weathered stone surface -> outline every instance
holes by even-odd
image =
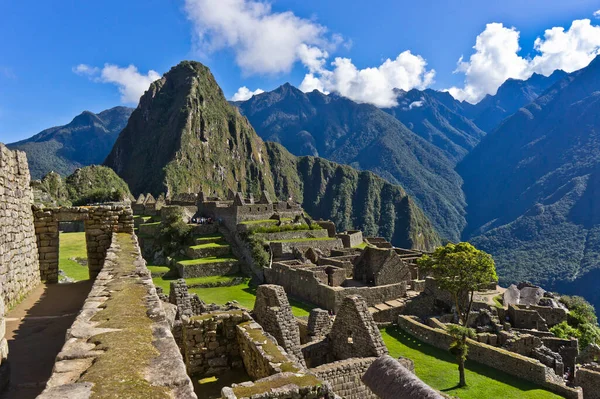
[[[36,240],[36,232],[32,210],[33,196],[30,186],[30,178],[27,160],[25,153],[20,151],[10,151],[0,142],[0,286],[0,294],[7,306],[11,307],[40,283],[40,265]]]
[[[287,297],[283,287],[275,285],[260,285],[257,290],[255,303],[253,313],[256,320],[262,326],[265,331],[274,336],[277,341],[290,355],[294,356],[300,364],[305,365],[303,356],[300,347],[300,333]]]

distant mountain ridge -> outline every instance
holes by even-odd
[[[380,235],[392,240],[397,245],[430,250],[441,242],[437,232],[418,206],[401,187],[389,183],[369,172],[359,172],[350,167],[314,157],[296,157],[277,144],[263,142],[237,108],[228,103],[208,68],[197,62],[184,61],[173,68],[160,79],[151,84],[104,162],[126,181],[134,194],[144,192],[173,194],[202,191],[223,196],[231,189],[258,197],[261,190],[266,190],[276,198],[286,199],[290,196],[299,201],[312,216],[333,220],[340,229],[360,228],[370,235]]]
[[[416,134],[442,150],[452,162],[458,162],[479,143],[485,134],[477,125],[466,117],[465,105],[458,102],[448,93],[435,91],[429,89],[422,91],[414,89],[408,92],[397,89],[397,95],[398,106],[384,110],[400,121]]]
[[[505,281],[531,280],[557,290],[584,295],[598,307],[600,303],[600,292],[596,285],[589,283],[600,277],[600,169],[600,56],[590,65],[559,80],[529,105],[519,110],[483,139],[479,145],[459,164],[458,169],[465,182],[463,187],[468,201],[467,216],[468,224],[463,237],[491,252],[495,257],[501,275]]]
[[[125,125],[133,110],[132,108],[119,106],[95,114],[89,111],[85,111],[76,117],[67,125],[49,128],[27,139],[7,145],[10,149],[22,150],[27,153],[29,168],[33,179],[40,179],[52,170],[63,176],[70,175],[77,168],[88,165],[101,163],[110,151],[118,135]]]
[[[338,163],[349,165],[357,169],[371,171],[392,183],[400,185],[421,207],[443,237],[457,241],[465,224],[464,213],[464,199],[461,189],[462,180],[454,170],[454,163],[436,146],[413,132],[391,115],[370,104],[359,104],[339,95],[326,95],[318,91],[304,93],[287,83],[273,91],[256,95],[247,101],[235,103],[263,139],[280,143],[296,156],[317,155]]]

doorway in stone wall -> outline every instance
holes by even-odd
[[[74,221],[70,222],[59,222],[59,262],[58,266],[59,270],[59,282],[63,283],[81,281],[89,279],[88,259],[87,255],[86,240],[83,221]]]

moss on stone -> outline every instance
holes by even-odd
[[[92,398],[126,398],[139,399],[170,398],[168,391],[165,387],[152,386],[144,377],[144,370],[159,353],[153,344],[152,321],[147,315],[147,306],[144,298],[148,295],[147,289],[140,281],[131,277],[131,273],[135,270],[134,261],[137,257],[130,234],[118,234],[117,239],[120,250],[115,268],[117,274],[107,287],[112,294],[105,304],[105,308],[95,315],[91,320],[99,323],[97,327],[118,329],[118,331],[109,332],[93,336],[89,341],[96,344],[97,348],[104,351],[82,377],[83,381],[94,383]]]
[[[251,386],[246,387],[244,386],[240,386],[233,389],[234,394],[239,398],[249,398],[254,395],[266,392],[269,392],[273,389],[281,388],[281,387],[292,384],[301,387],[308,387],[313,386],[318,387],[322,385],[322,382],[316,377],[312,375],[300,374],[295,374],[288,376],[282,376],[281,378],[265,381],[260,381]]]

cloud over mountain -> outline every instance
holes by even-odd
[[[148,88],[151,83],[161,77],[159,73],[153,70],[149,70],[147,74],[141,74],[133,64],[126,67],[120,67],[116,65],[109,64],[105,64],[102,69],[84,64],[80,64],[73,68],[73,72],[83,76],[86,76],[96,82],[115,84],[118,88],[121,95],[121,99],[122,103],[131,104],[137,104],[141,96]]]
[[[486,29],[476,38],[475,53],[471,55],[468,61],[464,61],[463,56],[459,59],[456,73],[465,73],[465,84],[463,88],[453,87],[448,90],[457,99],[476,103],[488,94],[495,94],[499,86],[509,78],[522,79],[527,79],[534,73],[538,73],[548,76],[554,71],[560,69],[570,73],[588,65],[600,52],[600,26],[594,26],[589,19],[574,20],[567,31],[562,27],[554,27],[546,30],[543,37],[538,37],[534,43],[534,50],[538,53],[532,58],[525,58],[519,55],[521,49],[519,45],[519,31],[513,27],[509,28],[500,23],[491,23],[486,25]]]

